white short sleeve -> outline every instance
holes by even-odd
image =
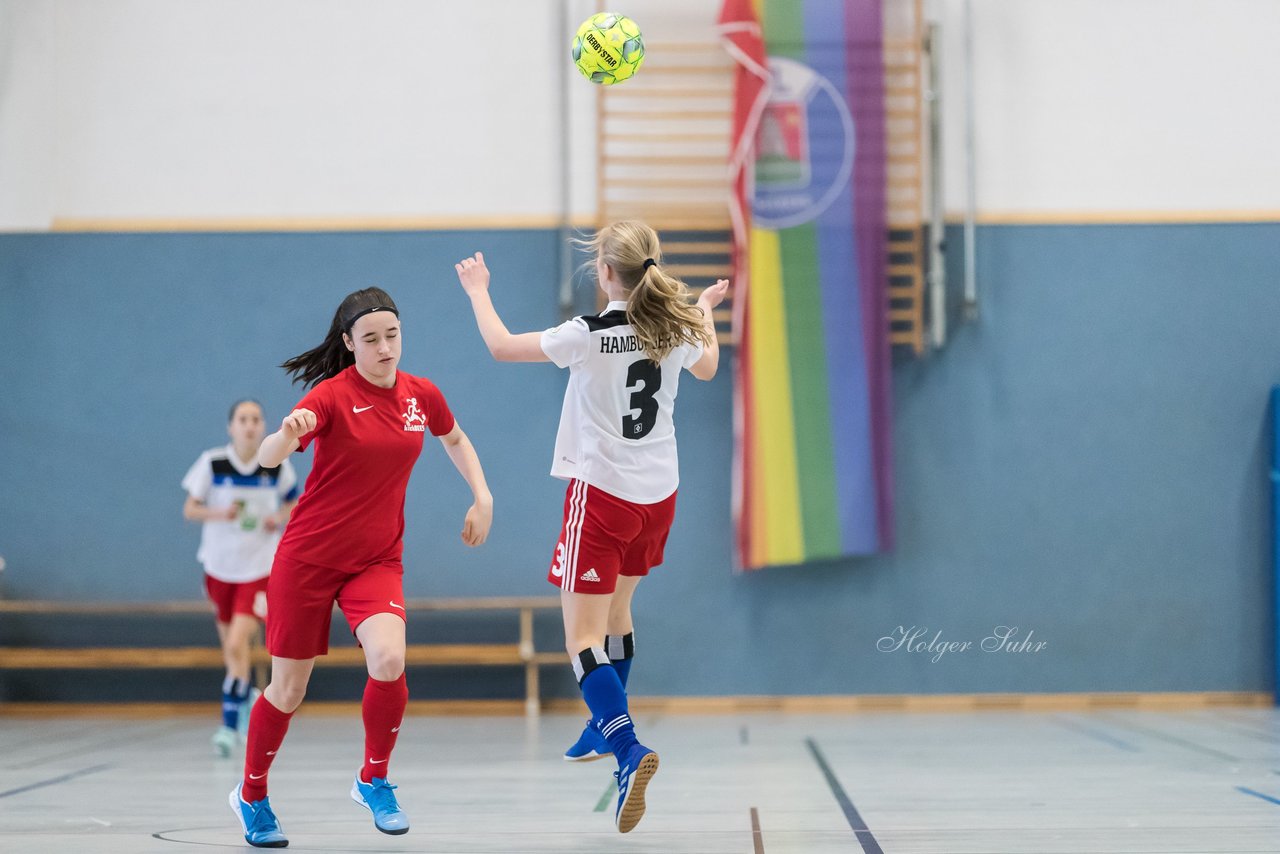
[[[590,332],[585,322],[580,318],[574,318],[558,326],[546,330],[542,333],[540,341],[542,350],[554,364],[561,368],[570,367],[579,364],[585,359],[590,338]]]
[[[201,455],[188,471],[182,480],[181,485],[189,495],[199,501],[206,501],[212,486],[212,469],[208,452]]]
[[[704,344],[700,342],[682,345],[686,351],[683,355],[682,367],[687,370],[692,368],[702,356],[705,350]]]

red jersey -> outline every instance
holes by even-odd
[[[430,381],[399,371],[393,388],[383,388],[366,381],[353,366],[314,387],[296,406],[316,413],[317,428],[300,439],[299,452],[315,442],[314,462],[303,493],[294,510],[277,549],[277,558],[353,572],[375,563],[401,560],[404,525],[404,503],[409,476],[422,448],[426,430],[437,437],[452,431],[455,421],[440,390]]]

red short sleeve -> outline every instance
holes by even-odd
[[[454,428],[455,420],[442,393],[434,384],[427,380],[420,379],[421,387],[419,394],[425,405],[423,406],[427,419],[427,426],[432,435],[439,437],[448,434]]]
[[[331,380],[325,380],[315,387],[293,408],[298,409],[307,409],[315,413],[317,421],[316,428],[300,438],[298,452],[305,451],[314,440],[327,432],[329,427],[333,412],[333,395],[330,386]]]

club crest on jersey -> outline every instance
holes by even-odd
[[[419,408],[416,398],[406,398],[407,409],[402,416],[406,422],[403,430],[413,432],[425,432],[426,418]]]

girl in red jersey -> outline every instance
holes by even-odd
[[[566,759],[596,758],[612,752],[619,764],[615,822],[621,833],[630,831],[644,814],[644,790],[658,766],[658,753],[638,743],[628,711],[625,687],[634,647],[630,601],[641,578],[663,561],[663,551],[673,517],[678,476],[673,410],[680,373],[687,368],[697,379],[710,380],[717,371],[719,353],[711,313],[727,294],[728,280],[720,280],[690,306],[686,285],[662,271],[658,236],[641,222],[619,222],[602,229],[587,245],[594,252],[598,283],[610,302],[600,315],[579,317],[541,333],[510,334],[497,313],[488,294],[489,272],[480,253],[457,264],[455,269],[472,305],[479,329],[492,355],[500,361],[551,362],[570,371],[556,444],[552,475],[568,480],[564,522],[547,580],[560,587],[567,649],[592,719]]]
[[[288,842],[267,798],[267,772],[306,690],[316,657],[327,652],[331,609],[335,600],[364,651],[369,674],[362,702],[365,737],[364,763],[351,788],[351,798],[371,811],[376,828],[384,833],[403,834],[410,828],[387,780],[387,769],[408,697],[404,674],[406,639],[401,557],[406,487],[427,431],[436,436],[473,493],[474,501],[466,514],[461,535],[467,546],[478,546],[486,540],[492,519],[492,499],[474,448],[455,421],[441,392],[428,380],[396,371],[401,353],[401,329],[397,307],[382,289],[368,288],[348,295],[339,306],[323,344],[283,364],[297,381],[313,387],[275,433],[263,440],[259,453],[260,464],[271,467],[315,442],[315,460],[305,488],[278,548],[269,583],[266,646],[272,657],[271,681],[251,712],[244,778],[228,798],[251,846],[286,847]]]

